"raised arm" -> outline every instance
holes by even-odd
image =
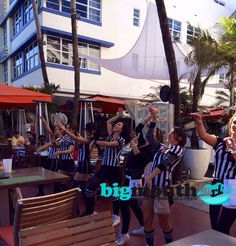
[[[117,115],[108,120],[107,121],[107,129],[109,137],[111,134],[112,136],[113,123],[117,120],[124,115],[124,112],[122,108],[119,108],[118,111]]]
[[[120,146],[124,146],[125,144],[125,139],[121,137],[118,137],[116,140],[112,141],[103,141],[97,140],[99,141],[95,141],[93,142],[99,146],[104,147],[118,147],[120,144]]]
[[[46,129],[49,134],[51,138],[52,139],[56,138],[54,136],[54,134],[49,125],[44,118],[40,116],[40,118],[42,121],[44,128]]]
[[[89,141],[85,138],[84,138],[80,135],[77,136],[71,132],[67,129],[66,128],[60,121],[59,123],[58,121],[57,126],[65,132],[70,138],[79,143],[88,143]]]
[[[217,139],[215,135],[210,135],[212,134],[207,133],[203,123],[202,118],[200,115],[201,114],[196,113],[192,113],[190,114],[194,119],[196,124],[196,128],[200,138],[208,144],[212,146],[213,146],[217,143]]]
[[[151,145],[156,149],[154,150],[159,150],[159,149],[161,146],[161,144],[159,143],[154,135],[154,131],[156,124],[157,119],[156,116],[156,112],[151,109],[150,108],[151,117],[150,124],[148,130],[146,134],[146,138]]]
[[[53,144],[51,143],[47,143],[37,149],[37,152],[41,152],[41,151],[46,149],[51,146],[53,146]]]

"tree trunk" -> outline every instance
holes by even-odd
[[[49,84],[48,76],[47,73],[45,60],[43,46],[43,39],[40,24],[39,20],[38,11],[37,4],[36,6],[35,0],[32,0],[32,4],[34,16],[35,23],[36,27],[37,35],[37,39],[38,47],[39,57],[41,65],[42,74],[44,82],[44,86],[48,86]]]
[[[77,17],[76,8],[76,4],[75,0],[71,0],[70,2],[71,16],[72,35],[73,55],[74,76],[74,103],[72,113],[72,123],[76,125],[77,128],[78,119],[78,115],[79,111],[78,103],[80,99],[80,66],[78,46],[77,24]]]
[[[234,107],[235,103],[235,86],[236,74],[233,72],[231,72],[230,79],[230,107]]]
[[[192,106],[192,112],[197,112],[198,108],[198,105],[200,96],[201,80],[201,75],[199,71],[196,75],[195,79],[194,80],[193,87],[193,91]]]
[[[168,20],[165,7],[164,0],[156,0],[157,9],[162,35],[162,39],[164,46],[165,53],[169,71],[171,90],[171,96],[170,103],[173,103],[175,106],[174,119],[174,123],[176,126],[180,124],[180,106],[179,89],[179,85],[177,69],[175,55],[172,43],[172,41],[168,25]]]

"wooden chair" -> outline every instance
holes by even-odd
[[[88,216],[64,221],[50,224],[43,226],[38,226],[33,228],[23,229],[20,232],[20,241],[22,246],[34,246],[38,245],[43,246],[47,246],[51,245],[56,246],[60,246],[77,245],[82,246],[115,245],[115,230],[112,226],[111,215],[110,211],[105,211],[92,216]]]
[[[73,189],[58,193],[49,195],[30,198],[19,199],[16,204],[13,227],[8,230],[8,235],[13,233],[14,246],[19,246],[19,231],[22,229],[38,226],[73,218],[76,217],[77,206],[79,195],[80,188],[75,188]],[[0,232],[0,237],[3,241],[7,237],[6,230],[0,230],[0,231],[4,231],[4,235]],[[13,242],[8,242],[5,244],[9,245],[13,245]]]

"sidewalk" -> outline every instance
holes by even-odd
[[[206,230],[211,229],[210,225],[209,216],[208,212],[205,212],[195,208],[189,207],[188,205],[184,205],[184,200],[181,204],[177,202],[173,205],[172,210],[172,220],[174,231],[174,236],[175,240],[183,238],[202,231]],[[162,232],[158,222],[157,215],[154,220],[155,234],[155,246],[160,246],[165,244],[162,236]],[[145,242],[144,237],[139,236],[134,236],[130,235],[130,241],[129,246],[144,246]],[[102,199],[97,201],[96,206],[96,211],[101,211],[106,210],[110,208],[111,210],[111,203],[105,201]],[[133,213],[131,211],[131,221],[130,230],[137,226],[137,221]],[[236,223],[233,224],[231,231],[231,236],[236,237]],[[119,225],[116,229],[117,233],[119,232]],[[191,201],[194,202],[196,201]]]

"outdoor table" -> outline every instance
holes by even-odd
[[[223,246],[221,245],[230,246],[235,246],[236,244],[236,238],[232,237],[217,231],[213,230],[206,230],[199,233],[194,234],[190,236],[189,236],[165,245],[172,246],[189,246],[193,245],[198,246],[202,245],[203,246]]]
[[[66,181],[70,179],[70,177],[63,174],[45,169],[41,167],[32,167],[34,168],[30,168],[16,169],[11,172],[13,173],[8,173],[4,174],[6,178],[7,177],[10,177],[5,179],[4,178],[0,178],[0,226],[5,226],[10,225],[9,214],[9,200],[8,193],[9,189],[15,188],[17,187],[28,186],[51,183],[60,182]]]

